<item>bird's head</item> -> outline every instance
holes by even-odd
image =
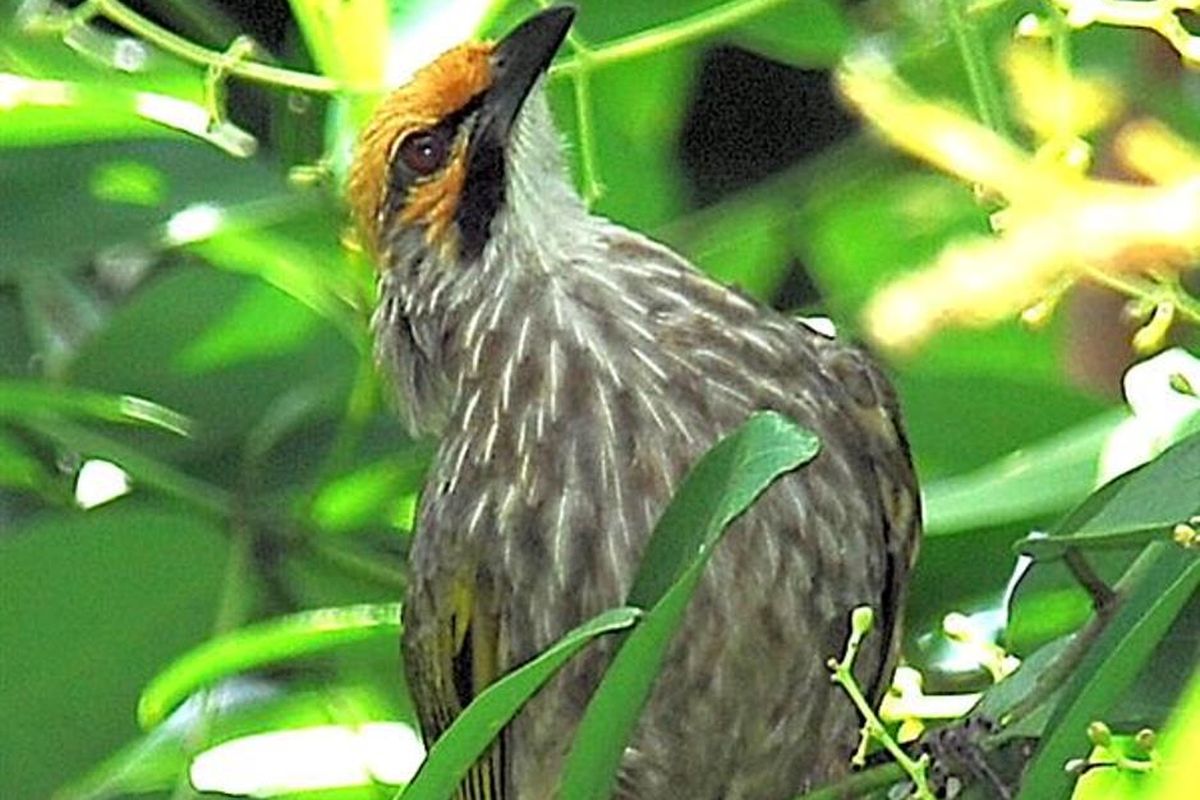
[[[493,220],[504,205],[514,148],[511,141],[523,108],[565,37],[575,13],[571,7],[554,7],[526,20],[499,42],[468,42],[451,49],[417,72],[411,80],[382,101],[360,136],[350,178],[349,199],[355,219],[368,247],[385,261],[390,261],[395,241],[421,241],[421,246],[449,261],[465,263],[478,257],[486,244]]]

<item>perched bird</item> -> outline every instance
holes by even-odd
[[[672,250],[589,212],[570,184],[544,92],[544,74],[572,22],[574,10],[556,6],[528,19],[498,43],[469,42],[444,53],[384,100],[361,134],[348,192],[352,209],[383,274],[374,325],[380,361],[396,387],[412,431],[441,438],[420,502],[404,614],[403,652],[408,681],[426,739],[433,742],[481,689],[593,615],[623,603],[648,535],[687,470],[709,447],[759,409],[775,409],[819,434],[823,450],[811,464],[780,479],[728,533],[715,551],[623,758],[617,789],[620,798],[787,798],[848,768],[859,724],[851,704],[831,683],[824,663],[843,649],[851,609],[869,603],[880,621],[857,659],[860,683],[875,695],[886,685],[897,651],[899,617],[920,526],[917,490],[892,388],[865,354],[709,279]],[[613,648],[602,638],[573,661],[525,706],[459,788],[460,798],[555,798],[565,751]]]

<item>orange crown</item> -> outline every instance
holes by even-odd
[[[467,42],[448,51],[418,71],[408,83],[395,90],[380,103],[359,138],[349,180],[348,199],[354,217],[368,251],[377,252],[383,219],[379,216],[390,189],[388,180],[392,161],[399,143],[411,132],[431,127],[462,108],[492,83],[490,59],[494,46],[492,42]],[[430,179],[413,185],[401,205],[400,221],[407,223],[425,222],[428,241],[433,244],[443,241],[458,205],[465,174],[464,144],[460,141],[451,155],[446,168]]]

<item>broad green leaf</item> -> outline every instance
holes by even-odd
[[[626,629],[635,624],[643,614],[639,609],[625,607],[606,611],[571,631],[552,646],[527,663],[509,673],[488,687],[476,697],[434,744],[416,777],[398,797],[404,800],[444,800],[451,796],[461,779],[522,705],[580,649],[599,635]]]
[[[362,345],[363,315],[355,311],[358,289],[345,265],[347,256],[338,243],[335,227],[330,223],[336,212],[328,211],[330,216],[318,217],[314,224],[325,225],[329,235],[324,248],[318,249],[292,235],[264,227],[249,226],[244,228],[233,226],[228,232],[189,244],[187,248],[222,269],[256,275],[330,321],[355,345]],[[263,335],[274,330],[273,326],[265,330],[245,330],[242,335]]]
[[[1012,596],[1006,637],[1009,647],[1019,652],[1075,629],[1090,614],[1090,599],[1064,565],[1053,561],[1070,545],[1087,549],[1086,560],[1104,581],[1116,581],[1135,557],[1138,544],[1153,538],[1167,539],[1172,527],[1200,511],[1200,434],[1194,434],[1161,453],[1155,460],[1119,476],[1099,489],[1052,529],[1050,537],[1021,539],[1017,547],[1042,559],[1025,572]]]
[[[1019,800],[1065,797],[1074,778],[1063,769],[1068,759],[1085,756],[1089,748],[1085,733],[1087,725],[1094,720],[1102,720],[1132,682],[1180,610],[1200,586],[1200,558],[1170,542],[1155,542],[1148,545],[1117,586],[1122,599],[1113,615],[1065,684],[1046,728],[1046,734],[1024,778]]]
[[[656,604],[675,581],[698,561],[704,561],[726,527],[750,505],[777,477],[810,461],[818,454],[820,444],[815,435],[776,412],[758,412],[706,453],[690,471],[652,532],[627,598],[628,604],[646,609]]]
[[[146,729],[159,723],[180,703],[194,692],[233,674],[285,660],[293,659],[383,636],[398,637],[400,630],[400,604],[362,604],[357,606],[311,610],[248,626],[214,638],[180,658],[153,679],[144,691],[138,703],[138,721]]]
[[[25,521],[5,521],[0,542],[0,623],[0,705],[5,723],[0,726],[0,796],[7,798],[49,798],[57,786],[81,774],[138,733],[132,712],[141,688],[166,661],[204,640],[211,630],[228,561],[228,538],[218,523],[187,508],[128,497],[91,510],[46,510]]]
[[[1066,519],[1051,536],[1026,538],[1017,544],[1021,551],[1040,559],[1059,558],[1067,548],[1093,549],[1135,546],[1155,537],[1168,535],[1173,527],[1200,513],[1200,432],[1170,447],[1151,462],[1118,478],[1092,497]]]
[[[580,799],[607,797],[615,784],[620,759],[657,675],[661,664],[709,558],[722,533],[776,478],[812,460],[820,448],[816,436],[775,412],[759,412],[714,447],[692,468],[654,529],[629,595],[629,602],[650,607],[644,619],[621,646],[586,709],[564,768],[561,788],[563,796]]]
[[[1099,460],[1106,440],[1116,427],[1130,416],[1124,410],[1112,410],[1042,441],[1021,448],[997,461],[967,473],[933,480],[926,484],[923,494],[926,536],[967,532],[984,526],[1002,524],[1063,511],[1086,496],[1095,484]]]
[[[60,147],[39,146],[0,151],[0,177],[5,187],[5,206],[20,210],[20,223],[6,232],[6,248],[0,256],[0,276],[35,274],[50,267],[71,272],[101,255],[120,262],[122,247],[132,252],[125,260],[152,262],[168,233],[190,218],[221,213],[234,204],[266,202],[293,198],[281,176],[264,162],[234,160],[208,146],[185,140],[141,139],[129,141],[89,142]],[[154,204],[115,202],[111,192],[103,189],[114,168],[130,169],[132,165],[155,177]]]
[[[302,387],[313,387],[314,395],[325,399],[325,416],[339,415],[360,360],[355,348],[330,324],[288,295],[261,280],[207,267],[179,266],[147,283],[116,310],[106,326],[81,347],[69,370],[71,383],[152,397],[194,419],[201,434],[185,448],[170,442],[137,440],[137,446],[168,462],[184,453],[194,458],[198,452],[219,451],[233,441],[242,441],[283,396]],[[226,485],[231,477],[227,460],[207,478]],[[245,327],[264,332],[258,337],[246,335]]]
[[[0,380],[0,417],[19,422],[24,418],[34,417],[43,418],[51,414],[61,414],[76,417],[86,417],[101,421],[150,425],[183,436],[192,435],[193,423],[184,415],[151,401],[131,395],[115,395],[45,382]]]

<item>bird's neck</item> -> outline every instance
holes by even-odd
[[[504,332],[509,320],[551,310],[554,287],[562,270],[570,270],[605,221],[590,215],[571,183],[562,158],[562,143],[552,123],[543,88],[539,86],[527,101],[512,132],[503,205],[491,223],[489,238],[481,256],[470,264],[452,263],[429,251],[414,230],[411,245],[393,241],[392,255],[407,254],[402,264],[394,259],[381,284],[381,302],[375,322],[380,360],[393,371],[413,432],[439,434],[456,400],[488,374],[485,361],[490,339],[519,336],[519,331]]]

